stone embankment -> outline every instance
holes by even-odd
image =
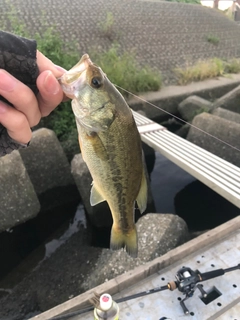
[[[223,59],[236,58],[240,56],[240,30],[236,23],[227,18],[222,12],[198,5],[166,1],[112,0],[62,0],[46,0],[42,1],[24,0],[1,0],[1,22],[8,31],[12,31],[11,24],[22,27],[34,38],[36,33],[44,37],[44,30],[49,27],[58,30],[65,44],[69,44],[75,52],[79,52],[79,59],[83,53],[91,54],[97,51],[108,50],[113,43],[118,43],[125,52],[136,52],[136,61],[142,66],[147,65],[160,71],[165,85],[176,83],[176,77],[175,68],[182,68],[194,64],[198,61],[217,57]],[[212,36],[218,40],[217,45],[208,40]]]

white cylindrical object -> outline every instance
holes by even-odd
[[[109,294],[104,294],[100,296],[100,309],[104,311],[105,311],[109,310],[112,306],[113,303],[112,298]]]
[[[112,299],[111,295],[107,294],[102,294],[100,297],[99,303],[99,307],[94,309],[94,319],[97,320],[119,320],[119,307],[117,303]]]

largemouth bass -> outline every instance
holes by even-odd
[[[92,206],[106,200],[110,208],[113,219],[113,223],[111,233],[110,248],[115,250],[126,247],[126,251],[133,257],[137,257],[138,247],[137,233],[134,220],[135,200],[141,213],[146,209],[147,197],[147,184],[143,162],[140,136],[131,111],[123,97],[100,68],[92,62],[86,53],[81,59],[80,62],[67,72],[60,79],[60,83],[66,95],[72,99],[72,107],[76,120],[78,131],[80,147],[83,159],[86,163],[93,179],[90,197],[90,202]]]

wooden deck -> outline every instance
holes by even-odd
[[[234,165],[182,138],[172,133],[162,126],[154,122],[140,114],[134,111],[133,114],[141,136],[142,141],[147,144],[193,176],[239,208],[240,208],[240,168]]]
[[[93,297],[94,291],[100,294],[107,292],[111,294],[115,298],[135,293],[161,285],[161,286],[174,279],[175,272],[184,265],[193,269],[196,268],[203,272],[210,271],[214,269],[230,267],[240,263],[240,217],[238,217],[170,251],[166,254],[113,279],[70,300],[52,309],[34,317],[30,320],[48,320],[58,316],[84,308],[89,306],[89,299]],[[135,320],[137,317],[129,317],[126,315],[134,313],[143,315],[137,320],[154,320],[159,319],[164,316],[174,319],[184,319],[207,320],[219,319],[225,320],[224,314],[231,315],[230,319],[239,319],[239,312],[237,318],[231,317],[239,310],[240,296],[240,269],[214,279],[203,282],[204,288],[209,289],[214,285],[220,290],[222,294],[212,305],[215,311],[209,309],[208,315],[203,315],[207,308],[199,298],[199,292],[195,293],[194,297],[187,301],[186,303],[190,311],[194,313],[195,317],[185,316],[179,305],[178,297],[182,294],[177,290],[172,292],[166,291],[150,295],[153,305],[153,310],[149,317],[145,317],[144,310],[141,306],[145,306],[145,313],[149,312],[144,297],[120,304],[121,316],[121,320]],[[69,318],[72,320],[86,320],[94,318],[92,312],[90,313]],[[171,317],[170,312],[176,305],[175,316]],[[198,315],[198,308],[203,314]],[[134,305],[135,300],[135,310],[131,311]],[[165,295],[165,300],[160,299]],[[168,301],[166,305],[164,301]]]

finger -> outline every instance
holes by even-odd
[[[37,97],[39,105],[39,108],[43,117],[48,115],[62,102],[64,95],[61,87],[59,83],[51,71],[47,70],[42,72],[37,79],[37,86],[39,90],[39,93]]]
[[[40,74],[41,73],[46,70],[48,70],[52,71],[53,75],[57,78],[61,76],[62,76],[63,73],[67,71],[63,68],[54,64],[52,61],[45,56],[39,51],[37,51],[37,63],[39,70]]]
[[[38,124],[41,118],[41,114],[38,106],[38,102],[32,90],[4,70],[0,69],[0,94],[11,103],[14,107],[25,115],[29,123],[29,126],[32,127]]]
[[[21,112],[1,101],[0,102],[0,122],[7,130],[10,137],[14,140],[20,143],[27,144],[31,139],[32,133],[29,124],[28,120],[25,115]]]

